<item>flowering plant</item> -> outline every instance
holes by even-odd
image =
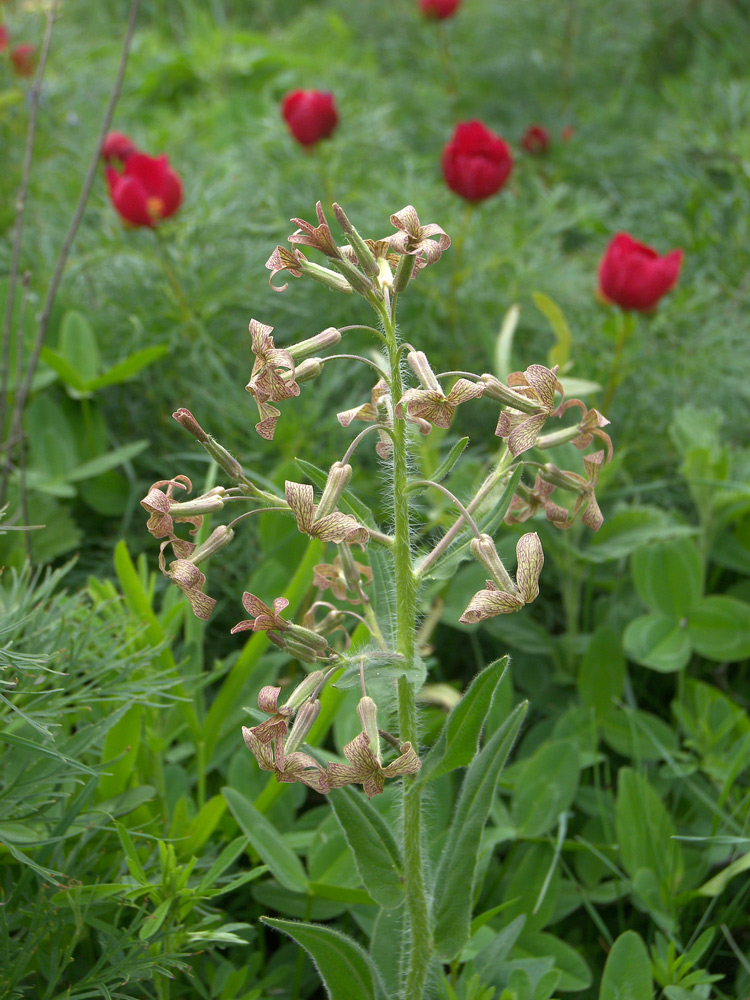
[[[442,165],[444,178],[449,188],[470,202],[482,201],[501,190],[510,176],[514,162],[510,149],[503,139],[477,119],[457,124],[452,138],[443,150]]]
[[[132,226],[153,228],[178,210],[182,202],[182,183],[176,172],[171,169],[167,155],[152,157],[144,153],[131,152],[123,156],[123,143],[112,143],[107,151],[112,159],[116,156],[112,147],[117,146],[119,150],[117,157],[124,165],[122,174],[112,166],[107,166],[106,173],[110,198],[114,207],[125,223]]]
[[[507,571],[493,538],[502,525],[526,521],[538,512],[561,530],[579,519],[596,531],[603,520],[594,494],[600,467],[612,455],[606,417],[577,400],[565,400],[557,369],[534,364],[502,381],[490,373],[435,371],[424,352],[402,339],[396,324],[397,304],[421,269],[437,263],[450,246],[450,237],[437,225],[422,225],[412,205],[390,216],[395,232],[365,240],[337,204],[332,206],[347,243],[339,245],[319,202],[316,225],[295,218],[290,251],[278,246],[267,263],[272,279],[281,269],[364,299],[375,312],[377,325],[334,328],[282,348],[275,345],[271,327],[252,319],[249,332],[254,361],[247,388],[260,408],[259,436],[270,441],[282,412],[269,403],[284,403],[284,416],[313,389],[300,385],[322,377],[329,363],[359,365],[375,378],[369,401],[338,414],[339,424],[366,423],[325,475],[305,462],[315,485],[286,481],[283,494],[260,488],[237,460],[183,408],[173,414],[222,469],[230,482],[190,501],[174,497],[192,486],[184,474],[154,483],[142,503],[149,515],[148,529],[161,544],[160,570],[185,592],[197,617],[207,618],[213,605],[198,565],[232,542],[238,522],[250,516],[283,515],[317,546],[336,546],[335,560],[315,566],[312,576],[320,596],[297,622],[286,597],[244,592],[241,603],[247,615],[231,631],[264,632],[273,644],[304,666],[306,674],[283,701],[281,685],[265,685],[257,696],[262,722],[241,728],[243,740],[261,769],[272,773],[278,783],[300,783],[330,798],[367,893],[386,910],[403,907],[407,946],[400,993],[407,1000],[421,1000],[432,961],[457,959],[469,937],[473,879],[480,854],[480,840],[497,779],[524,717],[526,704],[519,705],[500,728],[482,738],[483,726],[508,658],[487,666],[452,712],[433,748],[421,757],[417,697],[426,675],[418,620],[429,611],[427,580],[450,576],[461,561],[475,558],[487,575],[486,586],[474,594],[459,621],[467,625],[520,611],[538,596],[545,555],[537,531],[524,531],[517,540],[515,578]],[[484,479],[468,498],[460,499],[445,485],[467,442],[459,443],[427,479],[410,472],[410,455],[421,435],[450,426],[457,406],[475,407],[475,423],[496,446]],[[427,781],[460,767],[467,767],[462,794],[441,864],[432,879],[424,852],[426,824],[422,798]],[[315,727],[331,685],[360,688],[357,735],[342,747],[342,758],[320,753]],[[373,446],[385,467],[393,521],[383,526],[352,490],[356,450]],[[444,494],[456,509],[454,519],[437,534],[424,524],[417,546],[418,498],[431,490]],[[197,545],[177,533],[181,524],[199,530],[203,516],[232,504],[251,508]],[[608,447],[583,457],[584,475],[545,462],[545,452],[570,442],[584,452],[596,437]],[[367,800],[383,793],[388,781],[403,781],[402,818],[393,830]],[[382,348],[378,359],[356,353],[327,353],[355,329],[363,331]],[[327,928],[296,924],[283,926],[293,937],[306,932],[322,944]],[[354,952],[376,984],[381,976],[374,960],[358,951]],[[482,167],[471,167],[473,192],[487,190]],[[300,245],[324,254],[324,264],[312,263],[295,248]],[[575,496],[572,513],[560,501],[557,490]],[[321,599],[328,587],[344,608]],[[380,596],[369,592],[375,573],[380,581]],[[170,546],[175,559],[168,564],[164,553]],[[351,789],[361,784],[366,800]]]
[[[300,145],[306,147],[313,146],[321,140],[330,136],[338,124],[338,113],[333,95],[315,90],[298,90],[288,93],[283,100],[281,108],[282,115],[292,135]]]

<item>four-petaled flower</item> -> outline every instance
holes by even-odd
[[[248,592],[243,592],[242,603],[251,618],[240,622],[231,629],[231,634],[247,630],[258,631],[273,631],[282,632],[290,630],[290,623],[281,617],[281,613],[289,604],[289,600],[281,597],[277,598],[273,601],[273,608],[270,608],[256,597]]]
[[[495,433],[498,437],[507,438],[509,452],[516,457],[534,446],[538,436],[547,419],[555,411],[555,391],[562,393],[562,387],[557,378],[557,367],[549,369],[541,365],[531,365],[523,373],[515,372],[508,376],[507,384],[527,401],[536,405],[537,411],[530,414],[513,409],[501,412]]]
[[[407,206],[391,216],[391,223],[400,231],[389,238],[390,247],[399,253],[417,256],[426,266],[438,261],[443,252],[451,246],[451,239],[438,224],[421,225],[416,211],[412,205]]]
[[[590,445],[595,435],[604,443],[607,449],[606,464],[611,460],[613,448],[610,436],[603,429],[611,422],[594,408],[587,408],[584,402],[578,399],[572,399],[561,405],[558,412],[560,415],[573,405],[580,408],[583,415],[577,426],[578,434],[572,437],[571,441],[579,450],[583,450]]]
[[[192,501],[181,503],[173,499],[173,492],[177,488],[190,492],[192,488],[191,480],[187,476],[177,475],[174,479],[158,481],[152,484],[146,497],[140,501],[141,506],[150,514],[146,529],[157,539],[172,535],[175,522],[193,524],[190,534],[196,534],[203,521],[204,513],[216,512],[223,508],[226,491],[224,487],[217,487]],[[165,493],[161,491],[162,486],[168,487]]]
[[[313,585],[322,591],[330,587],[334,597],[339,600],[343,600],[353,604],[361,603],[359,594],[355,597],[349,597],[349,588],[340,557],[336,555],[333,564],[319,564],[314,567]],[[373,574],[371,568],[353,560],[353,565],[366,584],[372,581]]]
[[[275,773],[277,781],[290,783],[298,781],[325,795],[330,789],[328,778],[325,770],[308,754],[298,751],[286,754],[284,748],[284,735],[280,732],[275,734],[271,742],[264,742],[257,738],[257,728],[242,727],[242,735],[247,746],[255,756],[261,769]]]
[[[605,461],[605,452],[600,450],[583,457],[585,476],[576,473],[558,470],[554,465],[546,464],[540,475],[550,484],[578,494],[572,515],[561,518],[551,519],[557,528],[566,529],[571,527],[580,513],[583,512],[581,522],[596,532],[603,523],[603,516],[594,492],[597,485],[601,468]]]
[[[551,495],[555,489],[555,485],[544,480],[538,471],[533,488],[529,489],[525,484],[520,483],[512,499],[504,519],[507,524],[523,523],[533,517],[542,508],[548,520],[559,526],[568,519],[568,510],[551,500]]]
[[[407,415],[413,419],[426,421],[440,428],[449,428],[457,405],[482,394],[483,386],[460,377],[446,396],[440,388],[426,389],[411,388],[406,391],[396,407],[396,415],[402,418],[405,403]]]
[[[541,543],[536,533],[526,533],[518,540],[516,551],[518,561],[515,590],[511,592],[501,589],[493,580],[488,580],[486,588],[475,594],[459,621],[465,624],[473,624],[497,615],[515,612],[538,597],[539,589],[538,581],[543,566],[544,558]]]
[[[278,707],[278,697],[281,691],[280,687],[266,685],[260,691],[258,697],[258,706],[261,711],[271,717],[248,731],[262,744],[268,744],[278,735],[285,737],[288,730],[288,721],[294,713],[294,708],[284,705]],[[243,735],[246,730],[243,726]]]
[[[298,229],[288,238],[289,243],[309,246],[322,252],[328,257],[340,259],[342,255],[334,239],[319,200],[316,204],[316,212],[319,224],[317,227],[299,218],[294,218],[290,220],[297,225]]]
[[[208,620],[217,601],[202,592],[207,579],[190,558],[198,548],[194,543],[172,536],[161,543],[159,559],[160,571],[181,589],[190,602],[194,615],[203,620]],[[167,566],[164,550],[170,543],[177,558]]]
[[[273,329],[251,318],[249,326],[255,360],[250,379],[246,388],[260,403],[270,400],[276,402],[300,395],[300,388],[294,380],[295,364],[293,357],[287,350],[276,348],[271,334]],[[287,378],[282,377],[284,372],[292,374]]]
[[[369,539],[369,531],[350,515],[337,511],[317,517],[317,509],[315,504],[313,486],[286,481],[285,486],[286,499],[297,521],[298,530],[308,535],[329,542],[365,545]]]
[[[281,285],[273,285],[273,279],[277,273],[285,270],[295,277],[301,277],[303,273],[301,265],[307,261],[304,255],[293,247],[289,249],[278,245],[264,266],[272,272],[269,278],[269,284],[272,289],[278,292],[284,292],[288,287],[288,283]]]

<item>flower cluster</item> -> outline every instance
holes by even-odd
[[[106,176],[110,198],[113,206],[125,224],[132,227],[154,228],[177,211],[182,203],[183,192],[181,179],[171,167],[167,155],[152,157],[140,151],[129,137],[119,132],[110,132],[105,138],[101,152],[106,165]]]

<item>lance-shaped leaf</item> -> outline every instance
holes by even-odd
[[[377,970],[367,953],[352,939],[330,927],[316,924],[261,917],[263,923],[283,932],[292,938],[308,952],[321,978],[330,1000],[385,1000],[385,992]]]
[[[231,787],[224,787],[222,792],[230,809],[242,831],[250,840],[258,854],[280,884],[293,892],[306,893],[308,888],[308,880],[303,867],[299,859],[283,840],[278,829],[262,814],[237,790]]]
[[[517,736],[529,705],[524,702],[516,707],[505,722],[486,742],[467,770],[435,879],[433,912],[435,948],[438,956],[448,961],[459,955],[469,936],[475,871],[479,856],[482,832],[494,798],[497,781]]]

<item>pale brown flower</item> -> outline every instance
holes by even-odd
[[[515,588],[512,592],[503,590],[492,580],[486,581],[486,588],[475,594],[459,621],[465,624],[476,623],[497,615],[515,612],[538,597],[539,589],[538,582],[544,560],[541,543],[536,533],[527,533],[519,539],[516,550],[518,563]]]
[[[365,545],[369,539],[369,531],[350,515],[337,511],[318,517],[314,497],[313,486],[286,481],[285,486],[286,498],[290,508],[294,514],[300,531],[323,541],[330,542]]]

